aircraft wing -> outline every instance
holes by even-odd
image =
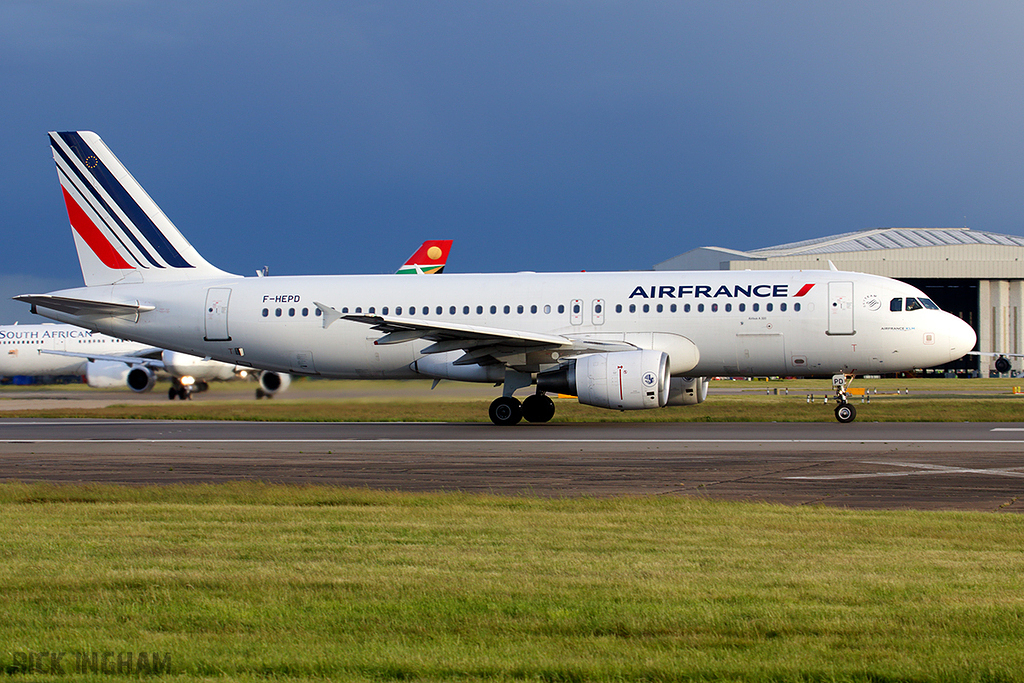
[[[37,306],[78,316],[83,315],[101,315],[124,316],[137,315],[141,312],[154,310],[155,306],[106,302],[48,295],[18,295],[12,299],[31,304],[34,310]]]
[[[157,370],[166,370],[162,359],[144,356],[119,356],[99,354],[91,354],[79,352],[73,352],[54,350],[41,350],[40,353],[61,356],[83,358],[93,362],[99,361],[118,362],[126,364],[132,367],[137,365],[146,367]],[[155,348],[144,353],[159,353],[159,349]]]
[[[426,355],[462,350],[466,353],[453,364],[460,365],[501,363],[511,367],[521,368],[542,363],[552,363],[556,358],[589,353],[635,349],[633,345],[626,342],[597,340],[482,326],[375,315],[342,314],[330,307],[318,302],[313,302],[324,313],[324,328],[339,319],[362,323],[386,334],[375,341],[375,345],[386,345],[418,340],[434,342],[420,351]]]

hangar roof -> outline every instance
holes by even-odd
[[[1024,279],[1024,237],[962,228],[876,228],[744,251],[713,247],[699,247],[655,265],[654,270],[757,270],[780,269],[827,269],[830,260],[841,270],[851,270],[901,278],[935,278]]]
[[[878,228],[751,250],[746,253],[761,258],[815,254],[923,247],[970,245],[995,245],[1024,247],[1024,237],[980,231],[973,231],[968,228]]]

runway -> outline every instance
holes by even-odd
[[[506,429],[483,424],[305,423],[0,419],[0,480],[150,484],[217,482],[243,480],[348,486],[401,491],[458,491],[512,495],[569,496],[666,495],[857,508],[1024,511],[1024,424],[897,423],[591,424],[522,425]]]

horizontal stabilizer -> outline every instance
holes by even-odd
[[[78,316],[90,315],[101,316],[135,316],[142,312],[152,311],[155,307],[150,305],[132,304],[96,301],[48,295],[20,295],[12,298],[32,305],[33,309],[40,307]]]

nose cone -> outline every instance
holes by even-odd
[[[953,315],[949,315],[950,321],[948,328],[950,355],[950,361],[958,359],[974,348],[977,340],[977,336],[973,328],[963,320]]]

